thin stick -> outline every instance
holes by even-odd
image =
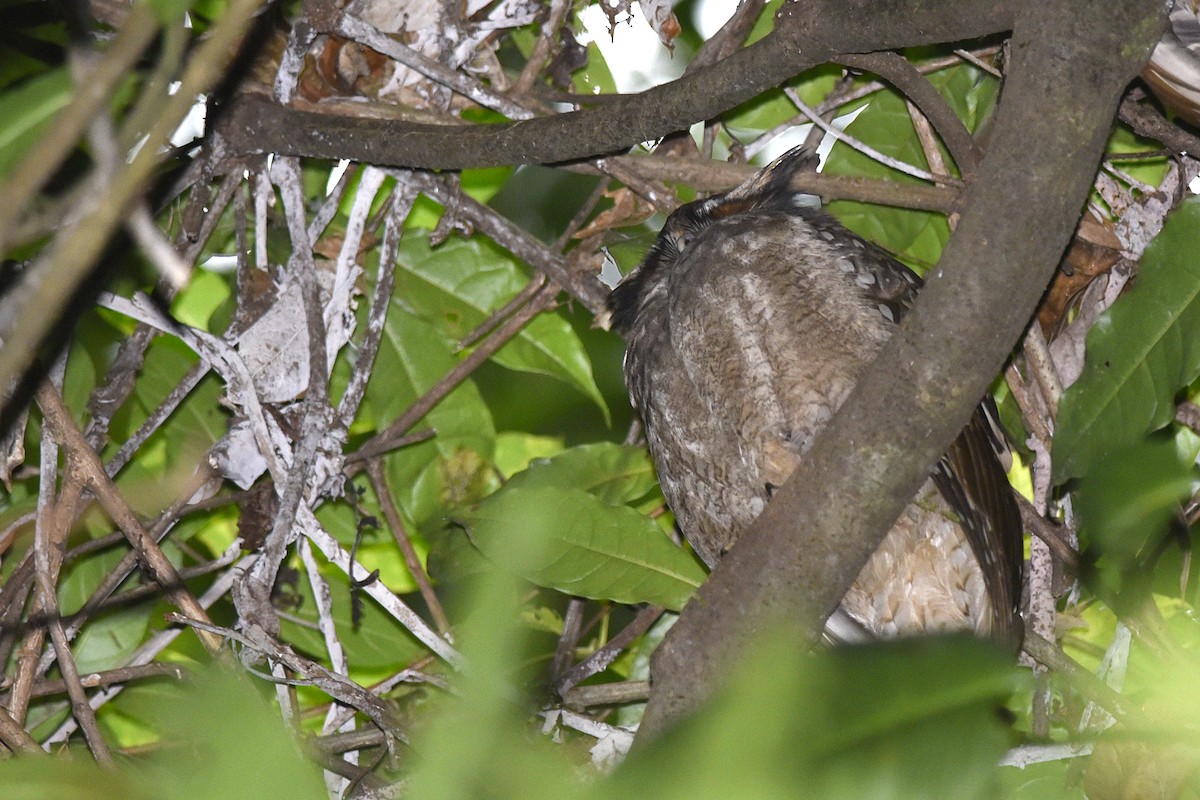
[[[409,571],[414,579],[439,631],[444,637],[448,635],[452,626],[438,598],[423,564],[414,549],[397,508],[380,459],[374,459],[367,464],[367,473],[386,520],[402,553]]]
[[[82,436],[58,394],[44,384],[37,392],[36,398],[45,420],[64,450],[80,464],[81,475],[102,506],[141,556],[141,564],[149,577],[165,587],[172,602],[187,615],[204,622],[209,621],[206,613],[180,579],[177,571],[139,521],[105,471],[98,457]],[[211,652],[218,652],[221,645],[220,638],[202,636],[202,641]]]

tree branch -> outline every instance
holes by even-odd
[[[1024,7],[1014,31],[1012,64],[991,145],[968,196],[962,219],[915,308],[763,514],[738,541],[687,607],[655,655],[652,667],[653,694],[638,736],[648,740],[691,711],[712,691],[754,632],[775,621],[784,621],[812,639],[940,455],[962,429],[1028,321],[1077,222],[1125,85],[1137,74],[1164,28],[1163,5],[1145,0],[1126,0],[1108,5],[1104,15],[1082,13],[1076,3],[1058,0]]]
[[[858,53],[973,38],[1010,29],[1013,17],[1010,5],[979,0],[895,0],[885,3],[824,1],[784,4],[772,33],[715,64],[686,74],[677,80],[596,108],[500,124],[448,126],[335,115],[286,108],[260,97],[246,96],[233,103],[219,128],[232,151],[346,159],[375,164],[432,169],[461,169],[501,165],[562,162],[622,151],[638,143],[658,139],[706,119],[713,118],[839,53]]]

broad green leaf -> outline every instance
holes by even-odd
[[[437,435],[431,440],[390,453],[386,458],[391,487],[405,515],[419,525],[457,503],[464,490],[468,501],[475,499],[471,477],[483,473],[493,450],[495,433],[490,413],[473,382],[467,378],[412,427],[414,431],[433,429]],[[427,323],[394,306],[389,313],[360,416],[373,419],[380,431],[422,394],[430,390],[457,362],[451,342]]]
[[[747,38],[748,45],[762,38],[774,30],[774,23],[775,17],[782,5],[782,0],[769,0],[759,14]]]
[[[450,239],[431,250],[426,237],[412,234],[404,238],[399,253],[396,280],[396,302],[411,312],[434,324],[453,340],[460,340],[518,293],[528,280],[514,260],[499,248],[478,239]],[[518,335],[492,357],[496,362],[511,369],[550,375],[576,388],[595,403],[608,417],[607,407],[595,384],[587,353],[568,322],[556,313],[542,313],[525,326]]]
[[[1103,461],[1094,465],[1079,481],[1076,506],[1084,531],[1098,548],[1106,566],[1121,570],[1131,565],[1147,544],[1154,544],[1164,536],[1180,502],[1189,496],[1193,479],[1190,463],[1179,459],[1174,441],[1166,439],[1134,443],[1111,451]]]
[[[1167,425],[1174,417],[1176,393],[1200,376],[1200,261],[1196,256],[1196,242],[1200,240],[1200,198],[1191,198],[1169,217],[1162,231],[1144,252],[1140,271],[1132,289],[1099,318],[1087,336],[1086,361],[1082,374],[1062,397],[1053,448],[1053,473],[1056,484],[1085,474],[1111,457],[1112,453]]]
[[[399,309],[393,308],[387,319],[382,340],[365,397],[380,429],[385,427],[415,400],[434,386],[457,362],[450,341],[427,323]],[[492,452],[495,436],[488,410],[473,383],[467,380],[453,390],[413,427],[415,431],[430,426],[438,432],[435,442],[440,453],[448,457],[463,446],[487,456]]]
[[[101,671],[123,665],[143,641],[149,626],[149,606],[136,606],[102,613],[91,619],[78,635],[72,647],[78,669],[84,673]],[[66,564],[59,583],[59,599],[62,612],[68,614],[79,610],[109,572],[124,557],[124,549],[112,548]],[[127,589],[138,584],[136,580],[126,582],[123,588]]]
[[[1087,797],[1079,783],[1077,762],[1072,759],[1063,759],[1054,761],[1032,764],[1022,768],[1009,766],[999,767],[998,775],[1005,789],[1003,796],[1009,800],[1087,800]]]
[[[213,798],[270,800],[315,800],[326,797],[317,767],[304,759],[278,714],[270,708],[244,675],[215,666],[195,671],[184,683],[139,687],[138,702],[125,705],[131,714],[162,737],[150,751],[135,758],[118,759],[114,768],[102,768],[89,759],[72,759],[66,754],[54,757],[20,758],[0,762],[0,780],[6,800],[125,798],[132,800],[209,800]]]
[[[749,139],[784,122],[797,117],[798,111],[781,89],[773,89],[756,96],[722,116],[727,127],[741,139]],[[788,84],[795,88],[804,102],[811,106],[816,106],[835,85],[841,76],[841,69],[832,65],[823,65],[807,71]],[[796,121],[797,125],[806,124],[802,118]]]
[[[551,458],[536,460],[524,471],[514,476],[502,491],[513,491],[545,486],[567,489],[574,488],[585,490],[609,505],[621,505],[633,502],[643,497],[655,487],[656,481],[654,468],[645,449],[608,443],[597,443],[571,448]]]
[[[232,291],[227,278],[207,270],[197,270],[185,289],[172,301],[171,312],[174,317],[184,324],[204,330],[216,333],[210,326],[210,321],[216,311],[225,305],[232,302]]]
[[[152,514],[175,501],[185,482],[191,479],[199,459],[227,431],[228,417],[219,404],[224,384],[211,372],[200,382],[142,447],[133,460],[118,476],[117,483],[138,513]],[[195,355],[179,340],[166,336],[159,336],[149,346],[142,369],[138,374],[133,396],[114,417],[109,456],[127,439],[164,400],[196,361]]]
[[[152,784],[145,781],[131,769],[109,770],[90,760],[74,760],[62,757],[51,760],[44,758],[25,757],[0,762],[0,784],[4,785],[5,800],[44,800],[49,797],[58,800],[96,800],[100,798],[121,798],[125,800],[160,800],[165,796]]]
[[[180,17],[187,13],[192,4],[190,0],[148,0],[150,6],[161,24],[168,25],[179,20]]]
[[[550,800],[579,796],[582,786],[578,769],[565,757],[567,749],[551,744],[549,737],[532,735],[521,703],[516,703],[511,677],[518,669],[533,631],[517,622],[522,609],[513,602],[516,593],[512,577],[493,569],[471,589],[469,599],[472,615],[455,633],[470,668],[455,676],[455,691],[437,695],[428,706],[426,721],[414,734],[412,768],[404,796],[419,800],[472,800],[485,797],[500,800]]]
[[[1167,172],[1169,161],[1165,156],[1160,158],[1140,158],[1129,161],[1119,161],[1115,164],[1120,170],[1137,180],[1152,186],[1158,186]],[[1118,123],[1114,128],[1106,147],[1106,151],[1112,153],[1145,153],[1156,150],[1161,146],[1153,140],[1141,137],[1134,133],[1122,123]]]
[[[689,552],[674,545],[658,528],[654,521],[627,507],[608,505],[583,489],[535,486],[498,492],[460,518],[473,544],[494,563],[532,582],[571,594],[626,603],[650,602],[678,611],[705,578],[704,571]]]
[[[348,550],[354,545],[360,523],[367,518],[374,518],[376,526],[364,525],[356,554],[357,559],[367,571],[379,570],[379,579],[395,593],[406,594],[417,590],[417,586],[390,531],[373,491],[367,490],[357,500],[357,510],[347,499],[323,504],[316,512],[316,516],[328,532]],[[410,539],[419,558],[423,559],[427,546],[414,530],[408,530]]]
[[[494,571],[495,567],[471,542],[466,533],[460,528],[450,525],[439,528],[431,528],[424,533],[430,544],[427,560],[427,569],[432,579],[439,584],[466,582]]]
[[[536,435],[517,431],[497,434],[495,457],[495,466],[500,473],[507,478],[527,468],[533,459],[546,459],[558,454],[565,448],[561,437]]]
[[[929,81],[936,87],[969,131],[975,132],[993,110],[999,87],[998,80],[975,67],[967,64],[960,64],[928,75]]]
[[[944,216],[931,212],[887,207],[850,201],[835,201],[829,204],[829,210],[854,232],[890,251],[922,272],[936,263],[949,236],[949,229]],[[866,107],[847,128],[847,132],[888,156],[923,169],[927,168],[924,152],[916,135],[903,98],[891,91],[879,91],[869,96]],[[900,173],[866,156],[843,143],[837,143],[831,151],[823,169],[827,174],[880,178],[902,183],[922,183],[917,179]]]
[[[245,673],[215,666],[199,671],[182,685],[173,685],[145,709],[155,729],[164,732],[170,743],[141,763],[139,771],[157,788],[156,796],[169,800],[208,800],[212,798],[268,800],[314,800],[327,797],[316,766],[303,758],[277,710],[273,710]]]
[[[593,796],[671,800],[699,797],[823,798],[979,798],[995,796],[995,762],[1005,749],[1005,729],[993,711],[1016,686],[1017,677],[1008,657],[986,643],[963,637],[883,642],[811,653],[782,630],[757,640],[738,669],[705,709],[630,758]]]
[[[59,67],[26,80],[19,87],[7,89],[0,97],[0,120],[4,121],[0,128],[0,179],[6,178],[13,170],[18,161],[31,149],[59,111],[66,107],[72,97],[72,83],[66,67]]]
[[[577,71],[573,74],[572,79],[576,92],[580,94],[612,94],[616,92],[616,84],[598,46],[593,42],[588,42],[587,47],[587,63],[583,69]]]

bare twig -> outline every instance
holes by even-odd
[[[419,398],[383,431],[377,434],[356,451],[347,456],[348,464],[370,460],[395,447],[398,440],[402,436],[458,385],[513,337],[535,316],[553,305],[558,288],[551,283],[539,292],[537,297],[498,328],[494,333],[441,378],[431,389]]]
[[[460,72],[455,71],[389,37],[369,23],[349,13],[344,13],[335,31],[348,38],[361,43],[383,54],[470,99],[483,106],[516,120],[532,119],[535,114],[523,106],[512,101],[509,97],[495,92]]]
[[[470,221],[472,225],[523,261],[544,274],[553,282],[579,300],[594,314],[603,311],[607,290],[595,276],[576,275],[564,264],[561,256],[553,252],[543,244],[492,209],[462,193],[448,187],[431,175],[421,172],[403,173],[392,172],[399,178],[407,177],[422,191],[444,206],[455,208],[457,213]]]
[[[268,643],[257,640],[251,640],[230,629],[186,617],[172,612],[167,615],[168,622],[194,627],[212,635],[238,642],[244,646],[280,663],[303,677],[305,683],[313,685],[338,700],[352,706],[366,715],[388,734],[402,742],[408,742],[401,724],[387,704],[357,684],[298,654],[285,645],[276,642]]]
[[[369,574],[361,565],[351,560],[345,549],[323,529],[306,505],[300,507],[297,522],[304,535],[310,539],[330,562],[345,573],[350,579],[363,585],[363,591],[376,600],[382,608],[408,629],[414,636],[439,657],[456,668],[463,664],[462,656],[452,645],[430,628],[426,622],[379,580],[368,580]]]
[[[550,9],[541,25],[541,30],[533,49],[514,86],[514,93],[524,94],[529,92],[552,56],[557,50],[557,40],[567,15],[572,6],[570,0],[553,0],[550,5]]]
[[[402,226],[416,198],[416,192],[402,181],[393,193],[384,228],[383,238],[379,251],[378,270],[367,318],[367,329],[358,349],[358,353],[348,386],[339,404],[338,413],[339,425],[348,430],[356,415],[372,371],[385,326],[394,286],[396,255],[403,232]]]
[[[106,511],[140,554],[142,564],[149,577],[165,587],[171,587],[166,591],[174,604],[188,615],[198,620],[207,621],[208,616],[180,579],[177,571],[139,521],[104,470],[103,466],[74,423],[57,392],[44,385],[37,391],[37,401],[46,422],[63,448],[80,466],[81,475]],[[220,640],[210,637],[202,637],[203,644],[213,651],[219,650]]]
[[[619,682],[593,685],[577,686],[564,693],[563,702],[566,707],[577,710],[592,706],[608,706],[639,702],[643,702],[650,696],[650,681],[623,681]]]
[[[447,636],[451,629],[451,624],[438,598],[427,573],[411,542],[396,505],[380,460],[376,458],[367,464],[367,473],[383,513],[405,560],[406,565],[434,619],[435,624],[442,635]]]
[[[1046,544],[1061,563],[1074,574],[1079,574],[1080,564],[1079,555],[1059,527],[1048,521],[1025,497],[1016,494],[1024,526]]]
[[[159,26],[152,8],[138,5],[133,11],[103,56],[95,60],[85,80],[79,81],[74,88],[71,100],[39,139],[36,148],[19,163],[0,189],[0,196],[5,197],[5,203],[0,204],[0,252],[6,251],[13,223],[29,208],[29,202],[67,157],[98,113],[103,111],[119,81],[123,80],[158,33]]]
[[[0,706],[0,740],[10,751],[23,753],[28,755],[41,754],[42,750],[38,747],[37,743],[3,706]]]
[[[580,637],[585,602],[582,598],[574,597],[569,600],[563,619],[563,630],[560,636],[549,672],[551,682],[556,685],[563,680],[574,660],[574,653]]]
[[[640,610],[634,620],[613,637],[603,646],[586,659],[568,671],[556,686],[561,696],[584,680],[604,670],[619,656],[622,651],[651,627],[663,613],[664,609],[658,606],[649,605]]]
[[[184,628],[176,627],[158,631],[138,648],[126,662],[124,666],[138,666],[148,664],[180,635]],[[233,582],[241,575],[241,571],[235,568],[227,571],[219,576],[200,597],[198,601],[200,606],[206,609],[227,593]],[[45,746],[49,748],[68,739],[77,728],[76,721],[72,717],[58,727],[45,741]],[[125,684],[117,684],[101,690],[91,697],[89,704],[93,709],[97,709],[121,693]],[[243,559],[242,566],[250,566],[259,556],[252,554]],[[240,548],[236,542],[229,550],[234,553],[240,553]]]
[[[797,92],[789,88],[784,90],[790,100],[816,125],[833,137],[876,161],[904,174],[934,183],[946,183],[956,186],[962,186],[962,182],[952,178],[936,176],[928,171],[890,157],[852,136],[826,122],[817,112],[806,104]]]
[[[955,112],[925,76],[905,58],[893,52],[879,52],[840,58],[841,63],[875,73],[889,82],[916,106],[934,127],[946,146],[963,176],[968,178],[973,175],[982,156],[982,151]],[[938,171],[931,160],[930,165],[936,175]]]
[[[1058,406],[1063,390],[1063,386],[1053,362],[1040,322],[1035,318],[1032,322],[1023,341],[1023,351],[1026,357],[1026,362],[1047,405],[1051,419],[1057,418]]]
[[[1128,722],[1133,717],[1140,715],[1140,711],[1127,699],[1114,691],[1103,682],[1068,656],[1057,646],[1043,637],[1031,631],[1026,631],[1023,648],[1033,659],[1067,678],[1072,685],[1089,699],[1117,718],[1125,718]]]

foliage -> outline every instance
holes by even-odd
[[[1125,298],[1098,319],[1088,335],[1087,360],[1083,374],[1065,395],[1059,418],[1060,431],[1055,439],[1055,478],[1060,481],[1082,475],[1108,461],[1117,448],[1140,441],[1146,434],[1161,429],[1174,419],[1175,396],[1200,377],[1200,305],[1197,301],[1197,288],[1200,284],[1200,264],[1195,257],[1195,243],[1200,235],[1200,201],[1192,197],[1173,214],[1144,255],[1136,283]]]

